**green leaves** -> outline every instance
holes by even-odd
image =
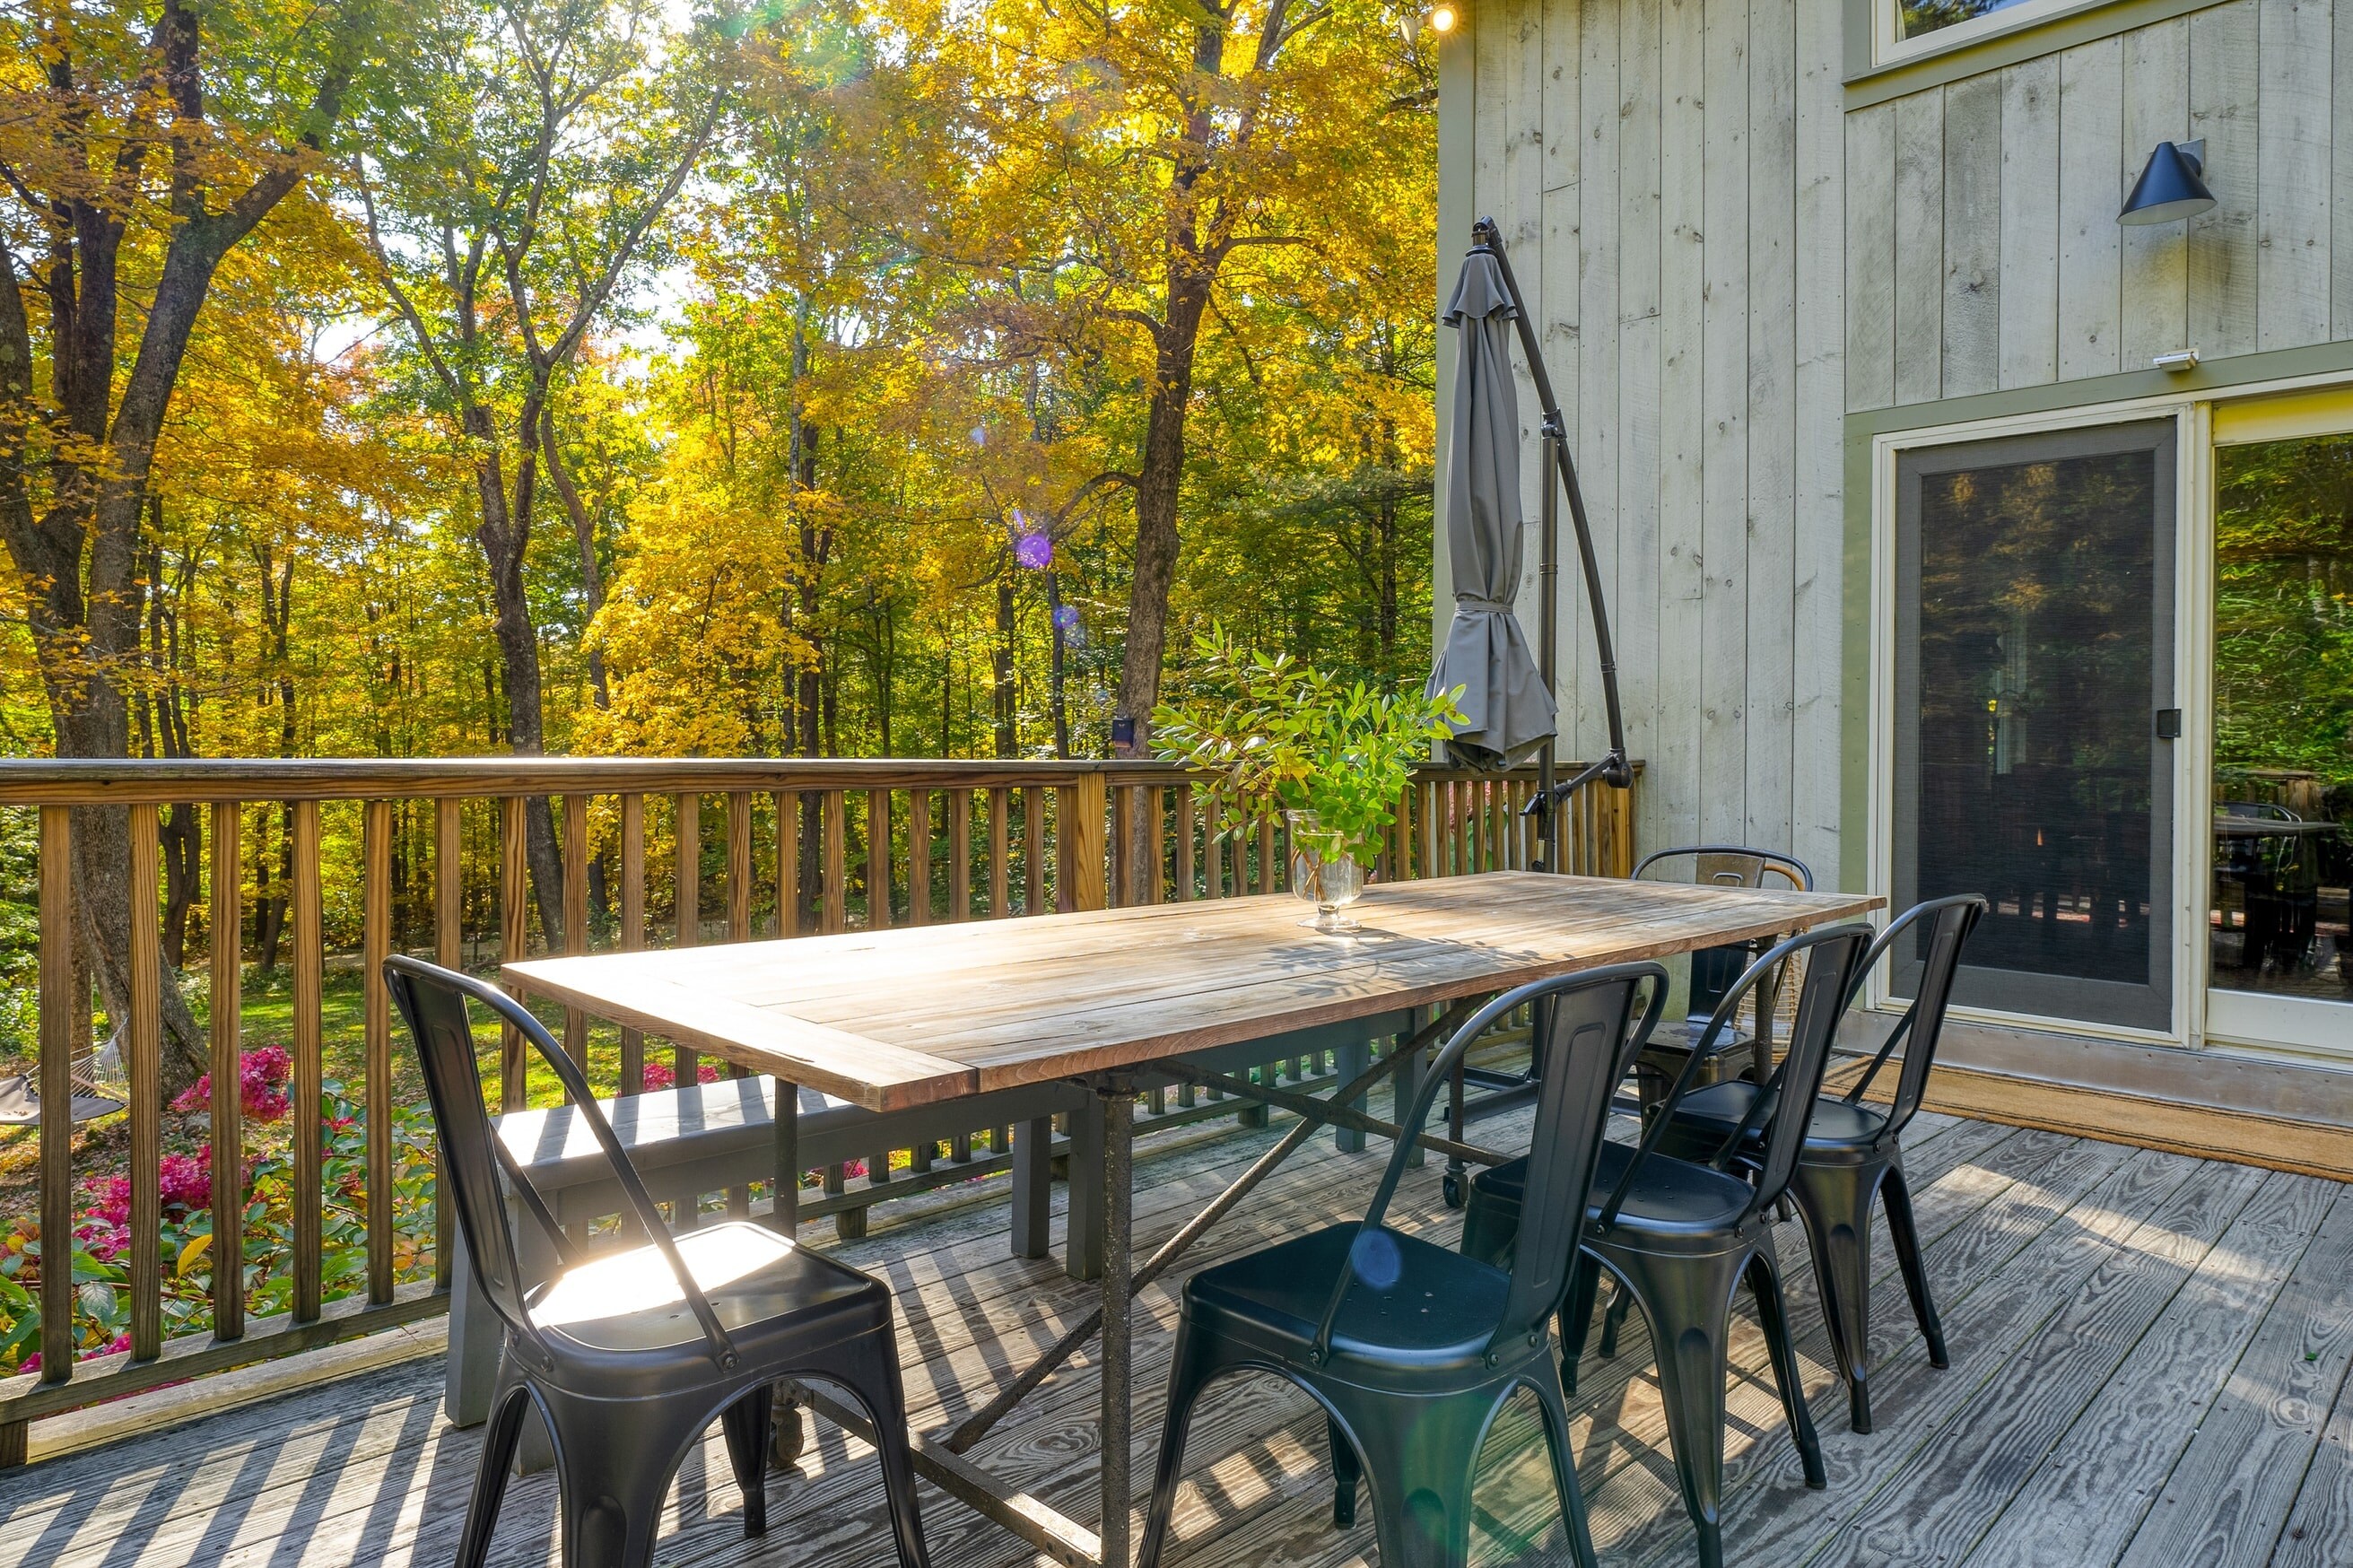
[[[1411,690],[1381,691],[1361,682],[1345,683],[1289,658],[1242,647],[1219,624],[1196,641],[1185,697],[1155,711],[1154,731],[1160,754],[1215,773],[1207,805],[1222,838],[1293,810],[1315,812],[1333,846],[1368,864],[1379,854],[1414,765],[1463,718],[1457,705],[1462,688],[1434,697]]]

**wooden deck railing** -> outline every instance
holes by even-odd
[[[21,1461],[30,1419],[439,1310],[448,1279],[447,1215],[433,1203],[429,1133],[396,1127],[396,1046],[381,963],[396,950],[473,968],[540,952],[693,943],[1272,892],[1285,882],[1283,847],[1271,828],[1221,844],[1213,837],[1190,773],[1149,763],[522,759],[0,763],[0,808],[38,812],[38,1089],[46,1106],[69,1102],[77,1042],[90,1038],[89,989],[76,986],[71,842],[123,812],[132,901],[129,1017],[116,1020],[128,1081],[127,1147],[106,1151],[129,1184],[127,1212],[112,1237],[128,1307],[121,1346],[94,1355],[78,1342],[76,1269],[37,1268],[38,1371],[0,1380],[0,1465]],[[166,806],[203,841],[211,1082],[238,1085],[248,1036],[242,1016],[248,907],[267,902],[291,973],[285,1113],[296,1130],[271,1192],[255,1192],[242,1093],[208,1095],[209,1215],[284,1212],[283,1236],[222,1247],[195,1219],[166,1257],[161,846]],[[1432,768],[1416,775],[1377,876],[1439,876],[1529,864],[1534,772],[1482,775]],[[89,1131],[53,1116],[0,1146],[37,1139],[39,1250],[71,1242],[78,1223],[77,1145]],[[1562,825],[1567,870],[1624,876],[1632,864],[1630,795],[1597,788],[1572,805]],[[342,1092],[358,1137],[329,1104],[327,978],[358,959],[357,1080]],[[549,798],[562,882],[543,918],[531,877],[527,802]],[[511,1033],[497,1051],[496,1102],[515,1108],[532,1093],[525,1050]],[[614,1092],[638,1092],[649,1069],[643,1037],[618,1031]],[[566,1049],[587,1063],[591,1024],[575,1014],[561,1020]],[[689,1083],[702,1065],[681,1046],[661,1066]],[[166,1284],[198,1332],[172,1333]],[[828,1197],[847,1198],[840,1171],[828,1171]],[[329,1128],[359,1146],[338,1157]]]

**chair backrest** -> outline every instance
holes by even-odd
[[[1849,1001],[1856,999],[1872,972],[1905,935],[1926,924],[1922,973],[1911,1003],[1861,1077],[1843,1098],[1850,1103],[1858,1102],[1898,1044],[1908,1039],[1886,1128],[1888,1137],[1900,1133],[1918,1110],[1943,1027],[1963,949],[1989,906],[1983,895],[1959,894],[1921,902],[1891,922],[1855,968]]]
[[[1831,1043],[1852,990],[1852,973],[1875,934],[1871,927],[1857,921],[1787,938],[1754,961],[1718,1003],[1663,1102],[1657,1108],[1620,1184],[1604,1204],[1598,1222],[1605,1228],[1612,1223],[1692,1084],[1699,1064],[1712,1054],[1736,1016],[1743,999],[1801,954],[1805,956],[1804,975],[1787,1051],[1746,1117],[1724,1142],[1712,1162],[1720,1168],[1728,1165],[1755,1128],[1767,1129],[1761,1168],[1746,1214],[1751,1215],[1780,1198],[1792,1174],[1827,1065]]]
[[[1631,874],[1635,879],[1752,889],[1766,887],[1770,880],[1799,891],[1812,891],[1814,882],[1809,867],[1793,857],[1770,850],[1733,845],[1698,845],[1663,848],[1641,858]],[[1686,1011],[1698,1017],[1712,1012],[1740,974],[1753,950],[1744,944],[1696,950],[1691,955]]]
[[[1650,853],[1638,863],[1631,876],[1636,879],[1688,882],[1696,885],[1715,885],[1755,889],[1764,887],[1769,876],[1801,892],[1813,890],[1813,879],[1807,865],[1787,854],[1743,846],[1699,845],[1672,847]]]
[[[1522,986],[1489,1003],[1458,1030],[1427,1069],[1358,1235],[1351,1267],[1337,1283],[1314,1340],[1316,1355],[1327,1354],[1332,1325],[1357,1277],[1378,1279],[1385,1213],[1415,1151],[1417,1137],[1440,1090],[1470,1046],[1497,1022],[1527,1006],[1536,1021],[1531,1043],[1538,1095],[1520,1227],[1504,1307],[1489,1342],[1497,1346],[1536,1331],[1564,1301],[1617,1082],[1656,1026],[1667,998],[1668,974],[1659,964],[1641,962],[1578,973]]]
[[[2242,818],[2293,822],[2302,820],[2293,810],[2274,803],[2246,801],[2225,801],[2218,803],[2217,810],[2223,814]]]
[[[605,1153],[638,1219],[667,1261],[722,1370],[733,1368],[738,1352],[681,1261],[660,1215],[597,1105],[584,1074],[539,1021],[504,991],[473,977],[408,957],[394,956],[384,964],[387,987],[416,1044],[441,1145],[443,1175],[456,1205],[461,1237],[485,1300],[519,1342],[544,1365],[550,1354],[530,1315],[524,1275],[501,1189],[499,1173],[567,1267],[579,1254],[492,1128],[482,1091],[467,1002],[479,1002],[520,1033],[553,1068]]]

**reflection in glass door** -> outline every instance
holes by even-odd
[[[2214,571],[2211,893],[2209,917],[2209,1034],[2254,1043],[2353,1051],[2353,938],[2348,938],[2348,886],[2353,882],[2353,398],[2315,407],[2314,433],[2294,433],[2296,420],[2243,418],[2236,429],[2274,438],[2232,441],[2232,420],[2218,410]]]
[[[1956,986],[1966,1005],[2137,1029],[2172,1026],[2172,756],[2163,733],[2172,709],[2176,425],[2169,419],[1912,450],[1897,458],[1892,889],[1895,908],[1953,892],[1983,892],[1992,903]]]

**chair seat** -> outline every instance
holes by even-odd
[[[1866,1147],[1877,1141],[1888,1124],[1885,1112],[1876,1107],[1830,1097],[1818,1097],[1808,1125],[1804,1146],[1809,1151],[1831,1152]],[[1735,1079],[1688,1094],[1675,1110],[1675,1127],[1715,1138],[1719,1148],[1747,1116],[1760,1093],[1757,1084]],[[1752,1130],[1750,1141],[1762,1142],[1762,1131]],[[1758,1117],[1760,1127],[1767,1117]]]
[[[806,1335],[808,1316],[850,1306],[863,1297],[887,1304],[887,1293],[875,1280],[757,1225],[739,1220],[715,1224],[675,1237],[681,1258],[739,1349],[753,1355],[763,1343],[763,1329],[774,1324],[781,1334]],[[655,1247],[648,1246],[592,1258],[565,1271],[529,1304],[533,1326],[591,1353],[637,1355],[670,1348],[707,1364],[706,1341],[668,1264]],[[861,1314],[844,1311],[844,1334],[870,1325]]]
[[[1335,1359],[1357,1356],[1430,1366],[1474,1363],[1482,1355],[1503,1312],[1511,1278],[1506,1272],[1444,1247],[1384,1229],[1375,1234],[1356,1263],[1358,1281],[1335,1320],[1332,1347]],[[1341,1272],[1349,1263],[1360,1226],[1353,1221],[1314,1232],[1202,1271],[1187,1280],[1185,1294],[1187,1316],[1213,1311],[1228,1332],[1239,1329],[1271,1350],[1295,1349],[1303,1359]]]
[[[1654,1153],[1644,1164],[1620,1213],[1620,1223],[1661,1232],[1706,1231],[1723,1228],[1748,1206],[1753,1192],[1746,1182],[1704,1166]],[[1588,1207],[1588,1216],[1595,1216],[1622,1180],[1635,1152],[1631,1146],[1610,1142],[1602,1145]],[[1509,1204],[1515,1214],[1524,1194],[1528,1161],[1524,1157],[1477,1173],[1472,1184],[1479,1192]]]

